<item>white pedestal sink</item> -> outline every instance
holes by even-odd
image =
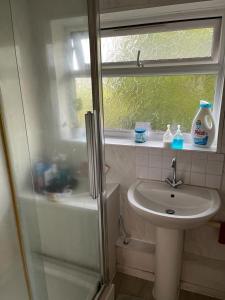
[[[128,189],[128,200],[133,209],[140,215],[147,219],[148,221],[157,226],[156,233],[156,254],[155,275],[154,296],[156,300],[176,300],[179,298],[180,283],[184,234],[184,230],[197,227],[207,222],[218,210],[220,206],[220,198],[217,190],[187,185],[183,185],[176,189],[174,189],[164,182],[156,181],[137,181]]]

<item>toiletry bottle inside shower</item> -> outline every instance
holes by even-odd
[[[172,144],[172,149],[178,150],[183,149],[184,138],[182,133],[181,132],[180,125],[178,125],[177,128],[177,130],[174,136]]]
[[[70,182],[71,180],[71,176],[69,167],[67,162],[67,158],[65,154],[60,154],[59,157],[60,159],[59,163],[59,167],[60,179],[62,186],[66,187]]]
[[[44,189],[45,185],[44,180],[44,174],[46,167],[45,163],[41,161],[35,164],[35,191],[38,193],[42,193]]]

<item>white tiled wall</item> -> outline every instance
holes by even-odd
[[[223,154],[187,151],[173,151],[164,149],[150,148],[138,146],[106,145],[106,161],[110,168],[107,177],[107,181],[120,183],[121,191],[120,199],[121,203],[120,213],[123,215],[126,228],[129,234],[134,238],[144,241],[154,243],[155,239],[155,228],[151,223],[147,222],[133,211],[129,205],[127,198],[127,192],[129,187],[138,178],[164,180],[166,176],[171,176],[171,161],[173,157],[177,157],[177,173],[178,177],[182,178],[186,184],[190,184],[210,187],[215,188],[219,188],[222,198],[222,206],[216,218],[225,221],[225,172],[222,173],[224,158]],[[190,230],[186,233],[185,247],[188,252],[218,260],[225,261],[225,246],[218,243],[218,229],[205,225],[198,229]]]
[[[201,186],[205,186],[213,188],[220,188],[222,172],[223,172],[223,167],[224,155],[220,154],[212,153],[208,154],[204,152],[178,151],[173,151],[171,150],[142,148],[137,146],[135,147],[136,163],[136,178],[159,180],[164,181],[166,177],[171,176],[172,171],[171,166],[171,161],[173,157],[177,157],[177,174],[178,178],[183,180],[187,184],[189,184]]]

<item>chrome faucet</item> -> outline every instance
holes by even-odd
[[[183,184],[183,181],[182,180],[178,180],[177,182],[176,173],[176,167],[177,161],[176,163],[176,158],[173,158],[172,161],[171,166],[173,170],[173,174],[172,181],[170,178],[166,178],[165,181],[167,183],[172,187],[175,188],[179,187],[178,186]]]

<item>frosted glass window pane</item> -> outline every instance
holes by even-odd
[[[207,57],[211,57],[212,51],[214,28],[198,28],[196,29],[187,29],[172,31],[137,34],[122,36],[104,37],[101,39],[102,49],[102,62],[109,62],[136,61],[138,50],[141,50],[141,60],[154,60],[173,59],[192,58],[197,57],[202,58]]]
[[[199,106],[200,99],[207,99],[213,103],[216,80],[216,75],[176,75],[170,76],[166,76],[136,77],[103,78],[103,85],[104,113],[105,128],[114,128],[133,129],[136,121],[143,121],[150,122],[153,130],[165,130],[167,124],[181,124],[183,131],[190,132],[192,121]]]

